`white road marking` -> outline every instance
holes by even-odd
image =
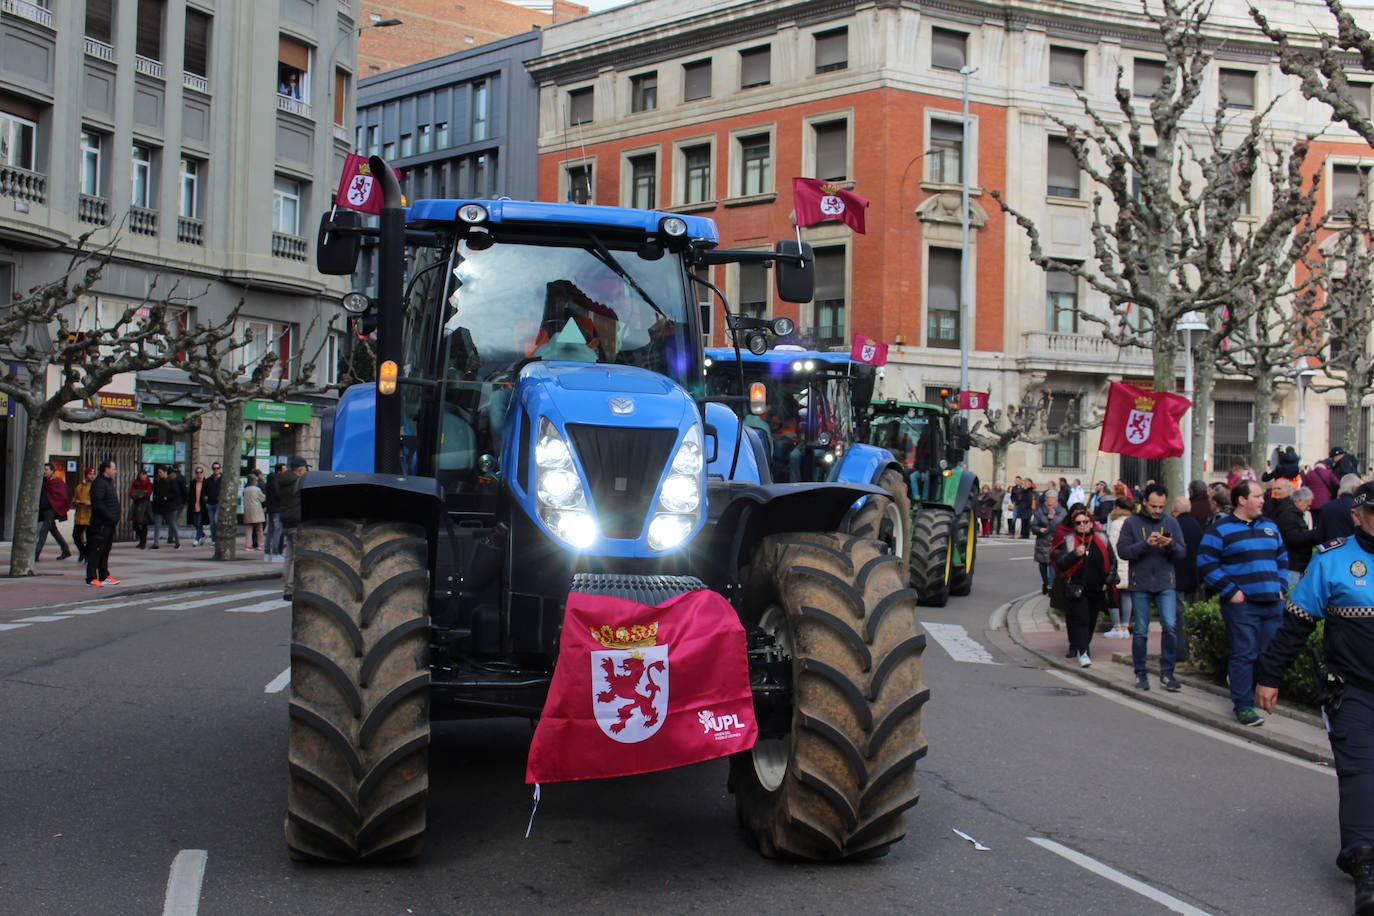
[[[204,850],[186,849],[179,852],[174,859],[170,869],[162,912],[163,916],[197,916],[208,853]]]
[[[964,627],[956,624],[940,623],[922,623],[926,631],[955,661],[998,665],[1002,663],[996,661],[985,647],[969,636]]]
[[[289,683],[291,671],[290,666],[276,677],[265,686],[265,693],[274,693],[281,692]]]
[[[99,613],[107,610],[149,603],[149,598],[137,598],[116,602],[100,604],[88,607],[84,606],[75,607],[55,613],[72,616]]]
[[[1184,902],[1139,880],[1132,878],[1077,851],[1051,840],[1038,837],[1026,837],[1029,841],[1089,871],[1145,897],[1174,912],[1191,916],[1210,916],[1207,912]]]
[[[279,595],[274,599],[261,602],[257,604],[244,607],[231,607],[224,609],[230,613],[262,613],[278,609],[290,608],[291,604],[282,600]]]
[[[1232,745],[1244,748],[1258,754],[1288,762],[1306,769],[1334,777],[1336,773],[1333,767],[1325,766],[1255,743],[1245,740],[1147,704],[1133,700],[1114,691],[1089,684],[1081,679],[1062,671],[1050,669],[1049,673],[1084,690],[1144,714]]]
[[[29,626],[27,623],[0,623],[0,631],[17,629]]]
[[[71,619],[70,617],[55,615],[40,615],[23,618],[19,618],[16,622],[23,623],[44,623]]]
[[[190,601],[185,601],[157,607],[156,610],[189,610],[237,600],[245,601],[252,598],[259,598],[271,594],[281,594],[278,588],[234,594],[222,594]]]

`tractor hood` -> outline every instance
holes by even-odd
[[[560,426],[569,423],[626,427],[680,428],[698,419],[695,403],[687,392],[669,378],[647,370],[622,365],[535,362],[523,369],[518,385],[520,402],[524,404],[532,417],[546,416]]]

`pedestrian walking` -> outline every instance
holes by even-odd
[[[78,551],[78,562],[85,562],[87,550],[87,534],[90,523],[91,511],[90,491],[96,476],[96,468],[86,467],[81,481],[74,489],[71,502],[74,509],[74,520],[72,540]]]
[[[194,470],[194,475],[188,487],[187,518],[187,524],[194,526],[194,546],[200,547],[204,538],[204,529],[210,518],[207,499],[205,471],[204,467],[197,465]]]
[[[1289,597],[1281,626],[1256,663],[1256,702],[1266,712],[1273,713],[1284,672],[1303,651],[1318,620],[1325,620],[1323,643],[1325,674],[1322,707],[1338,778],[1340,850],[1335,864],[1355,880],[1356,914],[1374,916],[1374,651],[1374,618],[1368,611],[1374,604],[1374,587],[1367,572],[1374,567],[1374,483],[1363,484],[1353,496],[1355,526],[1353,536],[1318,546],[1305,576]]]
[[[1001,509],[990,485],[983,484],[980,493],[977,509],[977,515],[980,525],[980,532],[983,537],[989,537],[992,533],[993,518]]]
[[[154,534],[151,549],[157,550],[162,542],[161,527],[165,525],[168,529],[166,543],[173,544],[179,550],[180,542],[177,527],[177,517],[184,502],[181,498],[174,468],[159,467],[153,485]]]
[[[1262,726],[1264,720],[1254,711],[1254,666],[1282,622],[1282,598],[1286,585],[1287,555],[1276,523],[1261,516],[1264,495],[1258,482],[1243,479],[1232,492],[1232,512],[1217,519],[1204,535],[1199,554],[1199,572],[1212,591],[1219,596],[1230,648],[1228,679],[1235,717],[1243,726]]]
[[[85,577],[89,587],[115,586],[120,580],[112,576],[108,567],[108,560],[113,540],[114,530],[121,516],[121,511],[115,484],[118,468],[114,459],[108,459],[100,463],[97,476],[91,488],[92,513],[88,536],[87,560]]]
[[[1322,508],[1318,514],[1315,527],[1318,543],[1323,543],[1342,537],[1352,537],[1355,527],[1352,521],[1352,514],[1354,494],[1364,482],[1357,474],[1348,474],[1340,478],[1337,497]]]
[[[264,544],[263,531],[266,515],[264,507],[265,495],[259,483],[259,478],[251,473],[246,480],[242,494],[243,510],[243,522],[245,526],[245,549],[262,550]]]
[[[1036,493],[1034,483],[1028,479],[1025,479],[1016,500],[1016,518],[1019,522],[1021,539],[1030,539],[1030,522],[1036,507]]]
[[[1090,646],[1098,617],[1109,606],[1111,589],[1117,584],[1117,559],[1106,534],[1098,530],[1091,513],[1085,508],[1079,508],[1072,513],[1069,532],[1052,548],[1051,558],[1056,570],[1055,588],[1059,593],[1065,615],[1070,657],[1076,656],[1081,667],[1091,666]]]
[[[300,482],[310,468],[303,457],[293,457],[290,462],[289,480],[279,488],[280,510],[284,541],[283,599],[289,601],[293,598],[296,531],[301,521]]]
[[[1002,501],[1002,519],[1005,526],[1007,537],[1014,537],[1016,533],[1015,528],[1015,523],[1016,505],[1012,487],[1007,487],[1003,494]]]
[[[1186,556],[1186,545],[1177,519],[1165,512],[1169,494],[1163,485],[1152,483],[1146,487],[1142,511],[1124,520],[1116,546],[1117,553],[1128,562],[1128,589],[1131,594],[1132,628],[1132,657],[1137,689],[1150,690],[1146,667],[1150,614],[1152,607],[1159,618],[1161,630],[1160,683],[1166,691],[1177,692],[1182,688],[1174,675],[1177,656],[1177,596],[1174,564]]]
[[[1283,495],[1276,502],[1274,519],[1278,525],[1288,556],[1287,583],[1289,592],[1298,584],[1308,566],[1313,550],[1319,542],[1311,516],[1307,510],[1311,503],[1311,490],[1305,486],[1289,493],[1287,481],[1278,481],[1274,490]]]
[[[994,508],[991,516],[992,524],[992,534],[997,536],[1001,535],[1005,514],[1005,506],[1006,488],[1003,482],[994,482],[992,490],[993,504]]]
[[[1034,558],[1039,567],[1042,581],[1042,594],[1049,594],[1053,578],[1050,562],[1050,551],[1053,534],[1066,517],[1066,512],[1059,504],[1058,492],[1052,488],[1043,493],[1043,504],[1035,510],[1030,525],[1030,530],[1035,536]]]
[[[211,474],[205,483],[205,502],[209,517],[210,537],[213,542],[215,534],[219,512],[219,504],[222,493],[223,476],[221,464],[215,461],[211,467]]]
[[[280,514],[280,489],[290,478],[286,463],[278,463],[273,473],[267,477],[262,486],[265,496],[265,510],[267,519],[265,551],[268,559],[283,560],[284,546],[283,532]]]
[[[64,560],[72,555],[69,546],[56,524],[66,519],[69,508],[69,496],[66,485],[56,474],[55,466],[50,462],[44,464],[42,472],[43,476],[40,486],[38,517],[39,525],[35,550],[35,562],[40,559],[41,552],[50,533],[61,552],[57,559]]]
[[[148,530],[153,521],[154,514],[152,508],[153,483],[144,469],[140,469],[129,487],[128,496],[130,502],[129,519],[138,538],[137,549],[146,549]]]

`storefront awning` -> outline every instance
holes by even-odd
[[[142,424],[126,420],[106,417],[87,422],[79,423],[58,419],[59,430],[75,432],[112,434],[116,435],[143,436],[146,426]]]

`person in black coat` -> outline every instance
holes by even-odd
[[[178,486],[179,478],[174,468],[159,468],[154,482],[153,507],[155,521],[153,542],[150,549],[159,549],[161,538],[161,526],[165,524],[168,528],[167,543],[180,547],[177,519],[180,509],[185,503],[183,492],[184,486]]]
[[[1358,464],[1355,458],[1348,454],[1342,447],[1334,447],[1330,453],[1331,468],[1338,478],[1343,478],[1347,475],[1358,475],[1359,471]]]
[[[1179,497],[1174,500],[1170,512],[1178,522],[1186,552],[1183,558],[1175,562],[1175,585],[1179,602],[1183,604],[1196,602],[1200,583],[1197,573],[1197,556],[1205,530],[1192,513],[1192,502],[1190,497]]]
[[[87,557],[86,580],[89,587],[117,584],[119,580],[112,577],[108,568],[108,559],[113,539],[114,530],[120,519],[121,511],[114,480],[118,470],[116,462],[110,458],[100,463],[97,476],[91,487],[91,519],[87,534]]]
[[[1317,543],[1321,544],[1342,537],[1349,537],[1353,534],[1354,526],[1351,516],[1353,505],[1353,495],[1362,482],[1358,475],[1348,474],[1341,478],[1337,497],[1324,505],[1318,513],[1315,529],[1317,534]]]
[[[220,463],[214,462],[211,469],[211,476],[205,481],[204,490],[204,498],[209,515],[212,541],[214,536],[214,530],[217,524],[219,505],[222,492],[223,475]]]

